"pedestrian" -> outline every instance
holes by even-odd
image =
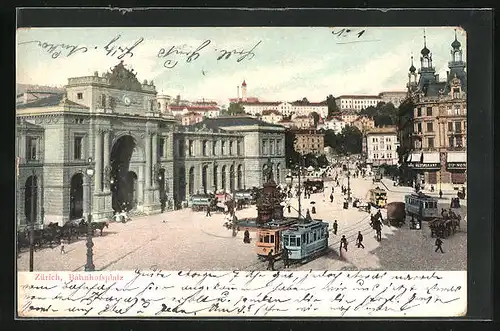
[[[357,246],[358,248],[362,247],[363,249],[365,248],[363,244],[362,245],[363,238],[363,234],[362,236],[361,231],[358,232],[357,241]]]
[[[306,212],[306,219],[308,220],[312,220],[309,209],[307,209]]]
[[[288,249],[284,246],[282,252],[282,257],[284,265],[284,268],[289,268],[289,253]]]
[[[206,217],[211,217],[210,206],[207,206],[206,209]]]
[[[439,236],[438,236],[436,240],[435,245],[436,247],[435,252],[438,252],[439,249],[441,252],[441,253],[445,253],[444,252],[442,248],[442,246],[443,242]]]
[[[246,243],[250,243],[250,237],[248,229],[246,229],[244,233],[244,237],[243,242]]]
[[[311,212],[312,214],[316,214],[316,207],[314,206],[311,207]]]
[[[431,192],[434,192],[434,187],[435,186],[431,185]]]
[[[333,193],[331,194],[330,195],[330,202],[333,203],[334,197]]]
[[[340,252],[343,247],[347,253],[347,247],[348,243],[346,238],[345,235],[343,235],[340,242]]]
[[[441,189],[439,190],[439,194],[440,200],[443,196],[443,193]]]
[[[65,247],[63,243],[61,245],[61,254],[66,254],[65,249]]]
[[[333,230],[335,236],[337,234],[338,226],[337,220],[335,220],[333,226]]]
[[[288,213],[291,213],[291,206],[290,203],[287,207]]]
[[[268,254],[268,263],[267,270],[271,270],[274,271],[274,263],[273,250],[271,249]]]

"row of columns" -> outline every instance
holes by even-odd
[[[206,186],[207,191],[215,191],[215,189],[220,190],[222,189],[222,167],[225,165],[213,165],[201,164],[198,166],[189,167],[185,169],[186,183],[188,189],[187,192],[189,194],[190,181],[191,179],[189,175],[191,167],[195,169],[194,174],[194,183],[193,187],[194,189],[192,193],[196,193],[198,190],[203,191],[203,168],[207,166],[206,177]],[[230,170],[231,166],[226,165],[226,182],[225,189],[230,191],[231,185],[231,172]],[[234,184],[234,189],[238,189],[238,165],[234,165],[234,174],[233,178]],[[240,180],[242,188],[244,185],[244,170],[242,165],[241,168],[241,178]],[[214,183],[214,175],[215,167],[217,167],[217,183]]]
[[[110,168],[110,140],[111,130],[102,130],[98,129],[94,140],[95,142],[95,161],[95,175],[94,184],[96,192],[108,191],[109,187],[107,184],[103,185],[108,179],[103,180],[104,170]]]

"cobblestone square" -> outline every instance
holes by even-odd
[[[224,215],[216,212],[210,217],[206,217],[204,212],[193,212],[189,208],[150,216],[137,217],[126,223],[110,223],[101,236],[97,233],[94,239],[94,263],[97,270],[131,270],[155,266],[165,270],[265,270],[267,263],[259,261],[255,252],[255,232],[251,232],[252,243],[244,244],[242,230],[233,238],[231,231],[223,227]],[[434,252],[435,246],[428,227],[424,222],[422,230],[410,230],[407,223],[401,228],[383,226],[381,243],[376,241],[375,232],[369,225],[369,214],[351,207],[346,210],[341,207],[343,199],[339,187],[335,187],[334,202],[330,204],[329,195],[333,182],[326,182],[325,192],[311,195],[311,199],[302,199],[303,209],[311,207],[310,202],[315,200],[317,212],[313,217],[330,223],[330,230],[334,220],[338,220],[339,227],[337,235],[330,233],[328,250],[326,254],[306,263],[292,266],[292,270],[466,270],[467,256],[467,223],[463,221],[459,232],[444,240],[444,254]],[[67,271],[83,271],[86,260],[85,239],[65,245],[66,254],[61,254],[60,246],[35,251],[34,271],[62,270]],[[385,185],[388,190],[388,202],[404,200],[404,196],[412,189],[401,187],[392,187],[392,182],[384,179],[382,183],[373,184],[371,178],[350,179],[353,196],[365,200],[369,188]],[[25,251],[19,254],[17,261],[19,272],[28,270],[29,252]],[[255,205],[236,212],[237,218],[256,217]],[[349,242],[348,251],[338,255],[341,235],[346,235]],[[364,236],[364,249],[356,247],[355,240],[359,230]],[[453,192],[447,192],[442,201],[442,207],[448,208]],[[463,220],[466,213],[466,201],[462,200],[461,214]],[[295,209],[299,201],[294,198],[290,202]],[[284,266],[279,260],[274,267],[279,270]],[[342,178],[343,183],[347,186],[347,178]],[[298,214],[292,208],[292,214]]]

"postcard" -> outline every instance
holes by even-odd
[[[33,28],[17,30],[16,157],[17,318],[32,317],[131,317],[431,317],[465,316],[467,308],[467,34],[461,27],[157,27]]]

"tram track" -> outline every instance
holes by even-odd
[[[368,224],[360,227],[359,225],[368,220],[369,214],[361,219],[354,223],[349,225],[346,229],[341,235],[345,235],[348,240],[353,238],[357,238],[358,230],[365,234],[368,234],[367,230],[371,230],[371,226]],[[265,270],[267,263],[267,261],[260,260],[241,268],[237,270],[244,271],[261,270]],[[333,243],[326,246],[330,248],[335,245],[339,246],[340,242],[340,239],[338,239]],[[329,229],[329,232],[333,232],[333,229]]]

